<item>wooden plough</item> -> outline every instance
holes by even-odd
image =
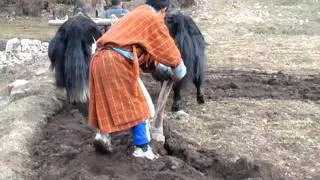
[[[165,105],[167,101],[169,95],[171,91],[173,85],[173,81],[171,80],[166,80],[162,85],[162,86],[158,99],[156,107],[154,119],[152,122],[151,131],[151,135],[152,139],[158,142],[163,142],[165,141],[165,137],[163,133],[163,120]]]

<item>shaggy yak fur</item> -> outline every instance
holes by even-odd
[[[80,111],[85,117],[87,116],[88,90],[88,73],[90,61],[92,53],[92,45],[101,35],[98,27],[92,20],[85,16],[81,15],[77,15],[64,23],[58,30],[54,38],[50,41],[48,54],[51,62],[51,66],[55,69],[55,77],[57,87],[64,88],[66,89],[69,101],[75,104]],[[171,35],[174,39],[182,55],[184,62],[187,67],[187,74],[185,78],[174,85],[174,102],[172,106],[173,111],[179,110],[179,108],[181,98],[180,91],[185,81],[192,80],[197,89],[197,99],[198,103],[204,103],[203,95],[201,91],[201,87],[204,77],[204,54],[205,44],[204,39],[199,29],[191,18],[180,13],[171,14],[166,17],[166,21]]]
[[[67,20],[58,30],[53,39],[49,42],[48,55],[51,62],[51,67],[55,69],[55,78],[57,87],[66,89],[68,99],[71,103],[76,104],[80,111],[85,115],[87,114],[87,105],[89,92],[88,87],[88,80],[89,66],[92,54],[92,44],[102,35],[97,25],[88,17],[81,14]]]
[[[204,68],[205,46],[205,41],[203,36],[201,32],[191,17],[182,14],[178,12],[166,15],[166,23],[170,32],[171,36],[174,38],[175,42],[179,49],[183,60],[187,68],[187,74],[184,79],[175,83],[173,87],[174,94],[173,99],[172,111],[178,111],[180,108],[181,96],[180,92],[185,83],[191,80],[196,87],[197,91],[197,102],[200,104],[204,103],[204,98],[201,86],[203,82],[204,78]]]

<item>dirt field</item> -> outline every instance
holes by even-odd
[[[320,179],[320,60],[320,3],[313,0],[249,0],[244,2],[235,0],[200,0],[196,8],[187,9],[186,13],[192,14],[194,18],[201,28],[209,45],[207,49],[207,67],[204,88],[206,102],[203,106],[196,103],[195,89],[191,87],[185,91],[183,109],[191,115],[185,118],[180,118],[175,114],[168,111],[172,101],[168,101],[165,129],[166,138],[165,149],[160,149],[163,157],[153,162],[131,158],[130,133],[114,134],[113,140],[116,151],[110,155],[96,154],[91,144],[94,132],[87,127],[77,110],[67,104],[60,114],[50,119],[28,144],[28,150],[30,158],[30,172],[25,179],[164,179],[225,179],[229,180],[250,179],[288,179],[292,180],[313,179]],[[160,85],[148,76],[144,76],[144,81],[153,98],[156,100]]]
[[[311,101],[319,99],[318,92],[305,92],[303,88],[319,90],[320,85],[319,78],[298,80],[282,74],[263,74],[254,73],[222,71],[223,72],[210,72],[210,77],[217,77],[218,80],[208,80],[205,87],[209,103],[198,107],[194,102],[195,93],[187,92],[185,108],[192,115],[188,119],[178,119],[171,112],[167,117],[166,130],[167,140],[165,148],[168,154],[153,163],[142,160],[137,160],[131,157],[130,137],[128,133],[113,136],[116,153],[109,155],[96,154],[91,144],[94,133],[85,126],[78,111],[69,107],[50,122],[43,133],[32,147],[34,161],[38,163],[33,167],[39,177],[46,179],[166,179],[260,179],[289,179],[286,175],[286,170],[280,167],[284,165],[288,167],[288,173],[292,173],[293,168],[304,170],[304,177],[310,176],[309,172],[317,164],[319,150],[317,146],[320,140],[317,136],[320,113],[318,106]],[[147,86],[155,99],[159,85],[152,83]],[[148,76],[143,79],[150,82],[151,80]],[[255,98],[250,100],[244,97]],[[296,165],[298,157],[300,162]],[[316,178],[316,175],[309,178]]]
[[[116,179],[318,179],[320,174],[320,144],[319,133],[320,107],[319,103],[320,97],[319,53],[320,48],[319,27],[319,4],[297,1],[290,3],[283,1],[260,1],[200,1],[198,9],[189,10],[201,27],[209,44],[207,52],[207,75],[205,83],[206,104],[201,106],[196,104],[194,91],[186,92],[184,108],[191,116],[183,119],[177,119],[175,114],[167,113],[166,149],[170,156],[164,156],[154,163],[132,159],[129,155],[130,150],[128,133],[114,137],[117,150],[115,154],[106,156],[95,154],[91,146],[92,131],[84,128],[77,112],[66,110],[50,122],[43,135],[34,145],[34,157],[37,164],[34,168],[43,179],[51,178],[99,179],[103,178]],[[147,85],[155,100],[159,86],[154,82]]]

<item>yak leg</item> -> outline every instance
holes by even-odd
[[[82,116],[81,122],[84,124],[86,124],[88,116],[88,103],[86,102],[87,103],[81,102],[76,102],[75,105],[77,109],[78,109]]]
[[[171,110],[174,111],[178,111],[180,110],[181,98],[181,93],[182,83],[183,81],[181,80],[179,81],[178,81],[174,84],[173,89],[174,94],[173,97],[173,102]]]
[[[196,79],[194,81],[194,85],[196,86],[197,92],[197,100],[198,104],[202,104],[205,103],[204,98],[204,96],[201,88],[202,82],[201,78]]]

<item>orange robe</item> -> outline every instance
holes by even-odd
[[[179,51],[169,33],[169,31],[165,24],[164,19],[155,13],[146,5],[141,5],[122,18],[107,31],[97,42],[98,49],[109,45],[126,49],[133,52],[134,60],[129,60],[124,57],[114,50],[106,49],[98,51],[94,56],[90,64],[89,77],[89,87],[90,91],[89,108],[89,124],[94,127],[98,127],[101,131],[110,133],[129,129],[144,120],[150,118],[149,108],[143,93],[138,84],[137,80],[139,76],[139,64],[142,69],[146,70],[154,68],[154,63],[161,63],[168,66],[175,67],[181,62],[181,56]]]

